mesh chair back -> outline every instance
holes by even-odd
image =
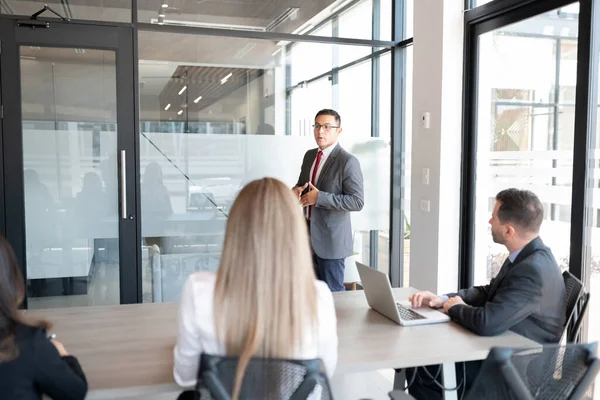
[[[566,318],[565,327],[561,341],[561,342],[565,341],[569,343],[573,343],[578,341],[584,316],[587,309],[590,294],[585,292],[582,282],[569,272],[565,271],[563,276],[566,292]]]
[[[472,400],[480,399],[501,400],[539,400],[592,399],[591,390],[595,376],[600,368],[600,361],[596,356],[596,344],[570,344],[566,346],[551,345],[530,349],[504,349],[498,348],[492,349],[471,389],[467,395],[467,399]]]
[[[311,399],[332,400],[328,379],[321,369],[322,364],[320,359],[308,360],[294,360],[253,358],[248,363],[242,383],[240,395],[240,399],[290,400]],[[198,386],[202,399],[229,400],[232,395],[238,361],[237,357],[216,356],[203,354],[200,362]]]

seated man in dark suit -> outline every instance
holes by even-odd
[[[498,193],[490,222],[493,241],[507,247],[509,255],[495,278],[487,285],[473,287],[439,297],[431,292],[420,292],[410,297],[413,307],[428,306],[435,308],[443,307],[454,321],[477,334],[484,336],[496,335],[510,330],[540,343],[553,343],[560,339],[564,327],[566,310],[565,289],[561,272],[551,251],[538,236],[543,217],[543,207],[537,196],[529,190],[508,189]],[[427,370],[435,377],[440,368],[429,366],[426,371],[420,367],[409,391],[417,400],[442,398],[441,389],[428,375]],[[466,379],[461,390],[468,390],[481,365],[481,360],[464,364]],[[456,373],[458,384],[463,380],[463,364],[457,364]],[[410,369],[406,374],[409,380],[416,371]]]

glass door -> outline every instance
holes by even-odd
[[[551,249],[562,271],[569,268],[573,165],[573,152],[575,136],[575,96],[577,80],[578,11],[580,3],[576,2],[479,35],[478,66],[476,149],[474,275],[474,285],[485,284],[497,274],[508,253],[505,246],[492,240],[487,222],[494,206],[496,193],[510,187],[530,190],[537,194],[544,207],[544,218],[539,235]]]
[[[27,281],[27,307],[31,309],[130,303],[138,301],[135,204],[134,114],[132,30],[128,28],[78,25],[61,22],[49,22],[49,27],[33,29],[22,21],[4,20],[1,29],[3,44],[2,54],[3,146],[5,193],[5,233],[16,252]]]

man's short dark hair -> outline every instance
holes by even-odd
[[[543,220],[543,207],[538,197],[532,192],[528,190],[522,190],[512,188],[501,191],[496,195],[496,199],[500,204],[497,216],[501,223],[510,223],[529,232],[539,232],[540,227]]]
[[[322,109],[316,114],[315,119],[316,121],[316,118],[322,115],[327,115],[335,117],[335,120],[339,128],[341,125],[341,118],[338,112],[332,109]]]

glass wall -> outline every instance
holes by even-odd
[[[591,294],[589,307],[587,313],[588,318],[587,337],[588,342],[595,342],[600,341],[600,323],[597,318],[592,318],[600,312],[600,202],[600,129],[597,129],[590,158],[593,169],[589,171],[590,177],[589,182],[592,184],[588,188],[589,192],[588,201],[589,212],[587,221],[588,233],[588,252],[585,266],[589,284],[588,289]],[[595,390],[594,399],[600,400],[600,390]],[[597,377],[595,388],[600,387],[600,377]]]
[[[584,252],[584,276],[588,284],[587,288],[591,294],[589,307],[587,313],[587,342],[594,342],[600,341],[600,320],[592,317],[600,313],[600,120],[597,112],[596,119],[596,128],[595,133],[591,138],[588,149],[589,153],[588,162],[589,167],[586,191],[586,198],[587,216],[585,226],[587,230],[586,241],[586,252]],[[600,379],[600,375],[596,380],[594,396],[594,400],[600,400]],[[597,91],[600,96],[600,83]],[[600,103],[597,109],[600,110]]]
[[[507,254],[504,246],[492,242],[487,223],[494,205],[496,192],[509,187],[516,187],[531,190],[539,196],[545,212],[540,236],[552,250],[561,268],[568,269],[570,249],[571,190],[573,166],[574,110],[576,79],[578,14],[561,14],[558,9],[482,35],[479,39],[479,77],[477,115],[476,193],[474,283],[479,284],[489,281],[497,272]]]
[[[410,216],[411,204],[411,180],[412,150],[412,100],[407,100],[404,104],[404,126],[403,143],[404,165],[403,194],[402,209],[404,220],[404,225],[403,238],[404,242],[403,267],[403,287],[409,286],[410,280],[409,271],[410,273],[410,244],[411,220]],[[412,99],[413,93],[412,77],[413,75],[413,47],[411,46],[406,49],[406,64],[405,99]]]
[[[30,0],[4,0],[0,2],[0,14],[25,15],[31,15],[43,9],[44,5],[46,5],[62,17],[72,20],[89,20],[130,23],[132,19],[132,0],[95,0],[92,2],[86,2],[78,1],[72,2],[61,0],[48,0],[44,1]],[[50,11],[46,11],[41,17],[57,17]]]
[[[385,157],[375,165],[368,165],[374,172],[379,171],[378,179],[389,180],[389,152],[391,148],[391,54],[386,53],[369,58],[361,62],[356,62],[378,50],[359,46],[333,46],[316,52],[314,43],[297,43],[291,47],[292,60],[291,81],[294,86],[290,94],[291,103],[291,119],[290,124],[292,134],[312,135],[310,128],[314,114],[310,115],[297,111],[305,108],[305,104],[311,104],[315,110],[326,107],[332,107],[341,113],[344,129],[342,140],[370,140],[377,143]],[[354,238],[356,258],[385,272],[389,273],[389,223],[382,218],[388,218],[389,214],[376,216],[382,223],[371,223],[372,229],[358,229]],[[373,4],[369,1],[361,1],[342,13],[337,22],[339,36],[345,36],[345,32],[352,31],[364,38],[378,35],[378,29],[371,29],[372,8]],[[372,200],[378,202],[377,209],[382,210],[389,209],[389,188],[385,193],[381,192]],[[391,13],[391,3],[381,2],[380,13]],[[411,65],[406,68],[406,79],[412,79]],[[376,108],[372,108],[374,92],[379,97]],[[382,20],[381,31],[391,30],[391,25],[386,25]],[[332,69],[330,74],[320,78],[328,69]],[[408,12],[412,15],[412,6],[408,5]],[[369,196],[370,191],[366,182],[365,189]],[[373,81],[378,87],[373,93]],[[412,34],[412,20],[408,24]],[[354,264],[350,263],[348,270],[352,270]],[[377,256],[371,256],[372,251],[377,252]],[[412,92],[405,97],[412,99]],[[359,279],[354,271],[353,279]],[[340,66],[342,70],[332,70]],[[318,53],[318,62],[314,57]],[[406,245],[405,252],[410,249]],[[406,60],[411,64],[413,60]],[[354,223],[355,230],[358,225]]]
[[[98,305],[119,304],[119,243],[117,155],[117,86],[115,52],[102,50],[28,46],[21,46],[20,51],[24,196],[28,305],[29,309]]]
[[[131,76],[117,68],[130,60],[90,48],[54,49],[55,60],[40,46],[23,46],[21,65],[23,72],[23,117],[26,243],[15,243],[18,253],[26,255],[29,275],[28,292],[31,308],[130,302],[139,296],[138,286],[129,281],[139,266],[124,259],[138,257],[118,234],[127,226],[115,213],[119,204],[125,204],[116,177],[125,166],[116,150],[124,143],[139,147],[139,166],[126,162],[132,176],[139,167],[141,210],[131,206],[121,219],[141,219],[141,245],[142,297],[144,302],[177,301],[182,284],[191,272],[217,270],[228,211],[242,186],[252,179],[273,175],[292,187],[296,182],[304,153],[315,146],[312,127],[316,111],[330,107],[341,112],[344,130],[339,143],[359,159],[365,180],[365,208],[352,216],[354,253],[347,261],[347,282],[357,282],[356,260],[390,273],[390,249],[398,245],[390,242],[390,175],[393,119],[401,117],[391,110],[392,88],[392,0],[308,0],[295,5],[288,2],[163,1],[133,0],[65,1],[51,0],[43,16],[56,19],[58,15],[85,25],[84,20],[130,24],[137,40],[132,44],[125,33],[119,45],[138,55],[139,132],[117,133],[116,115],[132,105],[116,100],[115,88],[129,87]],[[31,0],[0,1],[0,15],[31,15],[42,10],[45,4]],[[412,0],[406,0],[405,21],[398,21],[406,38],[412,36]],[[64,223],[79,214],[85,198],[98,212],[87,220]],[[295,34],[300,40],[315,36],[334,39],[323,42],[271,40],[279,34]],[[71,86],[92,79],[84,100]],[[58,223],[50,230],[35,225],[42,215]],[[123,180],[128,199],[134,198],[131,180]],[[337,38],[354,39],[358,44],[334,44]],[[408,83],[413,75],[409,65],[405,72]],[[409,131],[410,115],[402,120]],[[61,265],[69,271],[53,273]],[[131,21],[134,8],[139,21]],[[41,130],[55,133],[38,135]],[[71,65],[82,65],[76,72]]]
[[[347,259],[347,281],[355,281],[355,260],[368,263],[369,235],[371,231],[387,232],[389,228],[390,134],[380,138],[371,138],[371,59],[338,72],[333,85],[332,73],[317,80],[310,79],[333,69],[334,52],[351,54],[354,47],[317,43],[276,43],[264,40],[139,31],[140,126],[140,149],[143,256],[143,297],[146,302],[174,301],[179,297],[181,286],[190,273],[201,270],[215,271],[218,267],[229,208],[243,185],[251,180],[266,176],[276,177],[291,187],[296,183],[304,153],[315,145],[311,127],[316,112],[322,108],[339,108],[344,129],[340,143],[359,159],[365,179],[365,208],[352,216],[355,255]],[[390,246],[381,246],[379,251],[388,255]],[[389,80],[382,92],[390,90]]]
[[[391,13],[384,10],[391,10],[392,0],[305,0],[295,3],[282,1],[260,2],[235,2],[179,1],[173,2],[158,0],[138,0],[138,22],[155,24],[215,28],[261,32],[304,34],[323,36],[335,36],[359,39],[372,39],[372,11],[375,6],[380,7],[382,11],[377,21],[382,29],[376,38],[382,40],[391,40]],[[323,30],[316,32],[324,24],[330,23],[331,17],[336,16],[347,21],[339,25],[339,33]],[[354,18],[360,18],[360,23],[351,25]]]

